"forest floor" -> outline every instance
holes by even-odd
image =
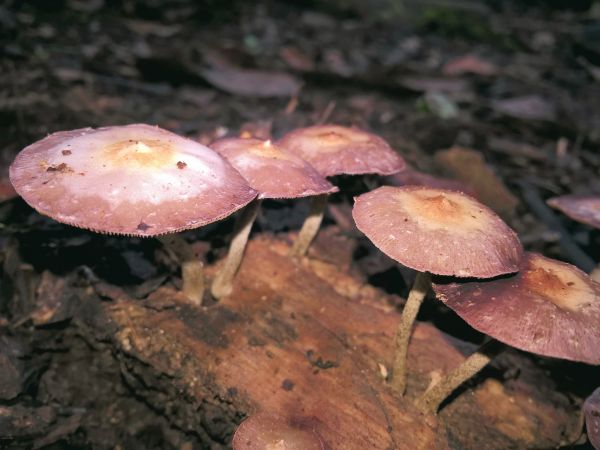
[[[378,0],[374,2],[343,0],[300,2],[189,1],[7,1],[0,8],[0,261],[3,265],[0,293],[0,367],[0,424],[0,448],[226,448],[233,429],[257,402],[251,396],[226,408],[204,405],[200,423],[191,418],[190,400],[176,401],[178,391],[160,376],[145,380],[142,365],[157,367],[164,363],[138,348],[127,356],[118,330],[111,336],[89,317],[97,313],[126,328],[145,330],[121,323],[118,309],[127,307],[155,323],[172,307],[154,304],[156,290],[178,288],[177,267],[156,241],[102,236],[64,226],[36,214],[12,193],[7,177],[9,164],[20,149],[53,131],[140,122],[155,124],[207,144],[219,137],[248,133],[263,138],[277,138],[292,129],[317,123],[353,124],[384,137],[416,170],[461,181],[481,200],[495,210],[517,231],[526,249],[574,263],[588,272],[600,259],[600,233],[570,220],[547,207],[544,200],[556,195],[600,192],[600,3],[577,2],[445,1]],[[381,179],[339,179],[344,191],[335,197],[325,224],[349,240],[342,246],[326,232],[320,245],[338,253],[325,262],[335,262],[345,283],[361,280],[376,291],[389,309],[401,304],[412,276],[379,254],[352,230],[348,213],[351,196],[377,185]],[[588,366],[513,352],[506,357],[518,366],[501,375],[497,367],[483,374],[502,381],[523,378],[529,387],[540,377],[537,394],[558,405],[552,420],[575,418],[583,398],[599,385],[600,370]],[[456,448],[522,448],[566,445],[566,433],[546,440],[532,424],[529,434],[491,425],[487,443],[476,436],[477,423],[466,416],[473,407],[467,402],[455,409],[466,430],[448,434],[447,446]],[[256,251],[275,261],[279,242],[300,226],[308,208],[307,202],[267,202],[255,228]],[[437,301],[426,304],[418,317],[471,348],[483,338]],[[210,265],[225,253],[232,220],[185,235]],[[261,312],[226,304],[223,310],[250,317]],[[304,276],[317,280],[320,271],[306,262]],[[226,330],[229,325],[198,318],[206,326]],[[191,342],[188,351],[214,356]],[[79,304],[94,296],[100,303]],[[169,407],[156,406],[165,398]],[[148,308],[137,312],[137,302]]]

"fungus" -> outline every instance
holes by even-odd
[[[600,364],[600,285],[592,280],[583,272],[572,265],[554,260],[535,253],[525,253],[517,273],[511,276],[488,280],[471,280],[433,283],[433,289],[437,297],[474,328],[505,344],[540,355],[570,360],[596,365]],[[491,359],[485,352],[479,351],[472,355],[449,375],[428,390],[417,402],[423,408],[435,413],[443,400],[456,388],[483,368]],[[496,353],[505,348],[495,341],[491,341]]]
[[[257,199],[245,209],[236,224],[233,237],[225,264],[214,280],[211,290],[214,298],[220,298],[231,293],[232,289],[232,282],[241,262],[249,234],[263,199],[291,199],[312,196],[325,196],[338,190],[324,178],[308,163],[299,157],[282,149],[269,141],[263,141],[258,139],[228,138],[214,142],[211,147],[229,161],[245,178],[251,187],[259,193]]]
[[[154,237],[199,227],[224,218],[246,205],[256,197],[256,193],[233,167],[212,150],[198,143],[157,127],[141,124],[93,129],[89,128],[54,133],[22,150],[15,159],[10,168],[10,178],[15,189],[27,203],[39,212],[59,222],[101,233],[145,237]],[[198,286],[202,278],[200,262],[192,262],[182,269],[185,293],[198,302]]]
[[[590,226],[594,228],[600,228],[600,196],[586,195],[566,195],[552,198],[547,201],[548,205],[559,210],[572,219]]]
[[[296,423],[273,414],[263,413],[259,413],[249,417],[240,424],[235,433],[233,438],[232,445],[233,450],[324,450],[325,448],[323,441],[317,433],[309,427],[301,423]]]
[[[311,164],[322,176],[375,174],[384,175],[390,175],[401,171],[405,168],[405,163],[401,156],[391,148],[385,140],[373,134],[355,128],[351,128],[335,125],[318,125],[291,131],[278,141],[278,145],[287,150],[298,155]],[[297,258],[305,255],[321,224],[326,205],[326,196],[318,196],[313,199],[310,212],[300,231],[292,249],[291,254]]]
[[[421,304],[431,285],[430,274],[464,277],[488,278],[517,271],[522,252],[522,247],[515,232],[511,229],[490,209],[464,194],[457,192],[416,186],[398,187],[385,186],[355,198],[353,217],[358,228],[384,253],[405,266],[418,271],[416,279],[407,299],[395,339],[395,354],[392,376],[393,387],[400,393],[404,393],[406,385],[406,354],[413,324]]]
[[[584,403],[583,410],[585,417],[586,426],[588,438],[593,447],[597,450],[600,450],[600,388],[597,388],[586,400]]]

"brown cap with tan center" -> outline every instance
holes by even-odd
[[[438,298],[476,329],[514,347],[542,355],[600,365],[600,285],[592,280],[583,272],[572,265],[554,260],[535,253],[525,253],[518,273],[512,276],[492,280],[440,283],[434,283],[433,288]]]
[[[355,128],[351,128],[335,125],[319,125],[291,131],[277,142],[281,147],[298,155],[308,162],[323,176],[329,176],[345,174],[351,175],[370,174],[390,175],[404,169],[405,163],[401,156],[391,148],[385,140],[373,134]]]
[[[263,413],[258,413],[248,418],[241,423],[234,435],[232,445],[233,450],[322,450],[325,448],[322,440],[317,433],[310,428],[299,423],[292,423],[284,418],[273,414]]]
[[[307,162],[298,156],[283,150],[278,146],[270,142],[257,139],[227,138],[215,142],[209,146],[230,162],[244,177],[252,188],[259,192],[259,198],[297,198],[332,193],[338,190],[322,176]]]
[[[228,216],[251,201],[257,194],[231,165],[212,150],[198,143],[154,126],[135,124],[94,129],[89,128],[55,133],[27,147],[19,153],[10,168],[10,179],[17,192],[36,210],[60,222],[99,232],[140,236],[153,236],[198,227]]]
[[[583,410],[585,415],[586,423],[586,427],[588,438],[593,447],[598,450],[600,449],[600,388],[597,388],[584,402]]]
[[[566,195],[549,199],[547,203],[552,207],[559,210],[569,217],[577,221],[588,225],[595,228],[600,228],[600,196],[584,195]]]
[[[448,276],[487,278],[517,271],[522,254],[522,247],[516,233],[511,229],[491,210],[465,194],[457,192],[417,186],[395,187],[384,186],[356,198],[352,214],[357,226],[381,251],[402,264],[419,271]]]

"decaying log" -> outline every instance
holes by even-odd
[[[320,258],[318,244],[311,257],[296,262],[288,257],[289,243],[262,235],[250,242],[232,294],[215,304],[199,307],[191,305],[177,292],[165,286],[141,301],[120,297],[114,301],[92,302],[78,313],[83,335],[112,345],[127,383],[157,411],[164,414],[181,429],[195,433],[213,448],[227,447],[235,427],[245,415],[262,410],[277,413],[318,433],[330,449],[337,449],[546,448],[558,445],[577,419],[565,396],[553,392],[543,372],[521,355],[511,352],[497,363],[504,367],[517,363],[522,375],[502,382],[482,376],[473,390],[468,389],[445,408],[438,417],[423,415],[412,406],[411,400],[437,376],[461,362],[474,346],[450,337],[425,322],[417,325],[409,353],[410,372],[407,398],[400,398],[393,393],[384,379],[391,362],[393,336],[399,316],[388,296],[350,274],[349,245],[341,236],[334,244],[338,250],[327,249],[328,258]]]

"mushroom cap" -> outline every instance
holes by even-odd
[[[554,260],[535,253],[525,253],[518,274],[492,280],[440,283],[434,282],[433,286],[436,296],[474,328],[514,347],[537,354],[593,364],[600,364],[600,284],[592,280],[583,272],[572,265]]]
[[[587,433],[589,441],[596,450],[600,449],[600,388],[597,388],[584,402],[583,410],[585,416]]]
[[[202,226],[228,216],[251,201],[257,194],[231,165],[208,147],[154,126],[135,124],[94,129],[90,128],[57,132],[27,147],[19,153],[10,168],[10,179],[17,192],[37,211],[63,223],[104,233],[140,236],[153,236]]]
[[[300,423],[296,424],[276,415],[265,413],[259,413],[249,417],[240,424],[234,435],[232,444],[233,450],[322,450],[325,448],[321,439],[318,434],[309,427],[304,426]]]
[[[594,228],[600,228],[600,196],[584,195],[566,195],[552,198],[547,201],[548,205],[559,210],[569,217],[577,221],[588,225]]]
[[[369,174],[391,175],[404,169],[405,163],[402,157],[390,147],[388,143],[378,136],[355,128],[351,128],[335,125],[318,125],[305,128],[296,129],[287,134],[277,142],[282,148],[298,155],[308,162],[323,176],[330,176],[344,174],[352,175]]]
[[[492,211],[472,198],[459,192],[416,186],[394,187],[384,186],[356,198],[352,214],[358,228],[384,253],[404,265],[418,271],[450,276],[488,278],[517,271],[523,250],[516,233],[510,228]]]
[[[209,146],[229,161],[232,166],[238,170],[247,181],[251,187],[259,192],[259,198],[297,198],[332,193],[339,190],[322,176],[307,162],[295,154],[283,150],[278,146],[268,141],[250,138],[226,138],[214,142]]]

